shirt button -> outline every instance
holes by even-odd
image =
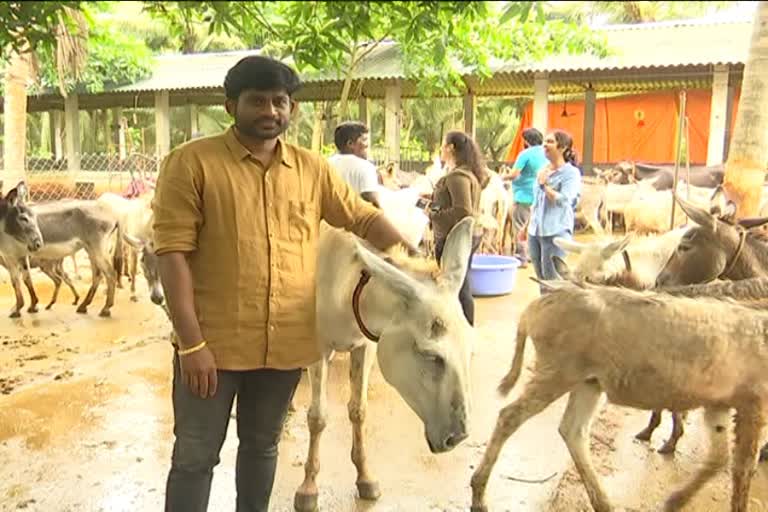
[[[269,328],[270,331],[274,331],[275,329],[274,325],[270,325]]]

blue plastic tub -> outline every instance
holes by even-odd
[[[470,270],[470,285],[473,296],[495,296],[509,294],[514,288],[516,280],[516,272],[520,262],[517,258],[508,256],[480,254],[475,254],[472,260]]]

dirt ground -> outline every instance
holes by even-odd
[[[139,278],[140,303],[129,302],[127,290],[120,290],[111,320],[97,317],[104,295],[99,293],[88,315],[77,315],[68,290],[63,290],[55,309],[14,319],[4,318],[13,301],[8,283],[0,284],[0,405],[0,511],[109,512],[161,510],[173,439],[170,400],[171,350],[168,340],[169,325],[163,311],[149,302],[144,282]],[[349,460],[351,430],[346,413],[348,361],[343,355],[334,359],[330,373],[329,424],[321,443],[320,508],[326,511],[467,511],[470,500],[469,480],[504,402],[497,397],[494,388],[512,360],[515,319],[537,292],[529,269],[519,272],[516,291],[506,297],[477,299],[478,326],[481,340],[473,359],[473,421],[471,437],[450,453],[432,456],[424,441],[420,422],[375,368],[371,379],[370,402],[366,430],[371,469],[381,482],[382,496],[376,504],[356,500],[354,467]],[[595,423],[592,443],[595,463],[616,506],[630,510],[657,510],[670,490],[687,478],[703,458],[705,448],[697,413],[690,414],[675,457],[655,453],[672,428],[667,414],[650,447],[632,438],[645,424],[649,414],[608,405]],[[564,398],[524,425],[508,442],[488,486],[492,511],[589,511],[587,499],[556,429],[565,404]],[[294,492],[302,480],[308,437],[304,418],[309,398],[309,385],[304,378],[297,393],[297,412],[290,417],[280,449],[279,466],[271,510],[291,511]],[[212,488],[210,511],[234,510],[234,466],[237,438],[233,419]],[[725,472],[685,510],[706,512],[727,510],[730,485]],[[755,476],[751,511],[768,511],[768,487],[764,465]],[[34,276],[43,304],[53,288],[44,276]],[[75,283],[83,293],[89,282],[86,259],[80,267],[84,279]]]

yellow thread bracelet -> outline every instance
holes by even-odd
[[[206,340],[199,343],[199,344],[187,349],[180,349],[177,351],[178,355],[182,356],[190,354],[198,351],[205,347],[207,344]]]

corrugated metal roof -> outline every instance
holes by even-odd
[[[260,50],[246,50],[240,51],[177,55],[161,55],[154,58],[153,72],[151,76],[135,83],[123,86],[109,88],[107,92],[121,92],[218,88],[223,87],[224,78],[228,70],[244,57],[251,55],[260,55]]]
[[[611,55],[601,58],[589,55],[551,56],[535,63],[504,65],[497,72],[550,72],[594,70],[614,70],[640,68],[745,63],[748,56],[752,21],[719,23],[710,22],[680,21],[606,27],[597,31],[605,35]]]
[[[477,94],[530,94],[534,72],[547,72],[553,74],[550,84],[551,92],[566,92],[581,85],[568,83],[579,79],[579,74],[605,82],[600,90],[627,90],[681,84],[688,87],[693,83],[706,85],[711,79],[711,74],[700,67],[716,64],[743,64],[747,58],[752,27],[750,21],[726,22],[701,22],[683,21],[600,27],[597,31],[605,35],[612,55],[604,58],[588,55],[571,56],[567,55],[552,56],[535,63],[497,63],[492,66],[495,75],[481,83],[465,70],[467,83]],[[243,57],[260,54],[259,49],[205,54],[156,56],[152,76],[132,84],[110,88],[104,93],[133,93],[166,90],[174,91],[208,89],[221,89],[227,70]],[[370,97],[383,96],[382,80],[405,79],[401,54],[396,44],[386,42],[381,44],[365,58],[353,75],[353,92],[362,80],[363,94]],[[306,86],[300,95],[306,99],[332,99],[338,97],[343,79],[336,71],[321,71],[302,74]],[[676,76],[643,76],[643,70],[668,68]],[[404,97],[415,93],[414,85],[407,81],[403,88]],[[698,68],[688,70],[696,76],[687,76],[685,68]],[[625,76],[627,70],[635,71],[634,75]],[[51,91],[41,96],[58,93]]]

